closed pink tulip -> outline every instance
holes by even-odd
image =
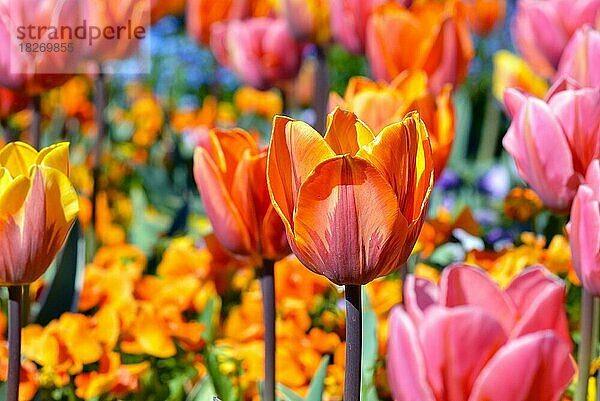
[[[503,141],[504,147],[514,159],[520,176],[536,191],[547,207],[560,212],[568,211],[578,186],[582,181],[589,163],[600,155],[600,88],[585,88],[574,90],[566,90],[554,93],[547,102],[533,97],[528,97],[512,88],[505,92],[505,104],[513,121]]]
[[[296,76],[300,66],[301,48],[291,35],[284,20],[268,18],[254,18],[242,21],[232,21],[228,23],[218,23],[213,26],[211,41],[211,47],[218,61],[229,67],[246,83],[259,89],[264,89],[278,85],[282,81]]]
[[[363,54],[365,46],[366,28],[367,22],[376,6],[383,4],[390,0],[331,0],[331,25],[333,38],[348,51],[355,54]]]
[[[568,228],[574,268],[585,289],[595,296],[600,296],[600,160],[596,159],[590,165],[587,172],[585,183],[578,188],[571,212],[571,218]]]
[[[0,54],[0,85],[16,90],[23,90],[30,96],[61,84],[71,77],[65,73],[73,71],[73,66],[79,62],[79,54],[75,47],[73,52],[52,52],[44,51],[32,52],[22,51],[20,44],[34,44],[41,45],[66,44],[71,41],[67,39],[63,40],[37,39],[38,31],[34,28],[33,33],[34,37],[30,37],[27,30],[25,40],[17,39],[17,27],[22,26],[36,28],[42,26],[76,26],[79,18],[79,2],[75,0],[0,0],[0,46],[2,50]]]
[[[560,60],[557,76],[561,78],[566,77],[573,79],[581,85],[585,87],[600,87],[600,69],[596,67],[600,64],[600,32],[591,28],[590,26],[585,26],[577,31],[567,46]]]
[[[594,24],[600,10],[600,0],[520,0],[518,5],[513,27],[513,37],[516,45],[522,55],[537,72],[548,78],[553,77],[564,49],[570,39],[577,29],[586,24]]]
[[[568,385],[575,371],[574,364],[570,355],[571,346],[564,308],[564,285],[541,267],[530,268],[517,277],[505,291],[500,290],[483,271],[468,266],[454,266],[445,270],[439,287],[425,279],[410,277],[406,284],[407,288],[405,308],[397,307],[391,312],[387,356],[388,381],[395,401],[497,401],[516,400],[557,401]],[[563,326],[557,331],[551,323],[557,317]]]

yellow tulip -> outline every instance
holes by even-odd
[[[0,285],[6,286],[30,284],[43,274],[62,246],[79,209],[78,196],[68,177],[69,169],[69,143],[61,143],[45,148],[38,152],[24,142],[13,142],[0,149]]]

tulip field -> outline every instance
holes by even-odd
[[[0,401],[599,401],[600,391],[600,0],[0,0]]]

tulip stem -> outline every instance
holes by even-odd
[[[39,149],[41,144],[41,99],[39,95],[36,95],[31,98],[32,109],[30,130],[32,145],[35,149]]]
[[[97,221],[96,222],[97,213],[96,200],[100,187],[100,180],[102,149],[105,136],[106,138],[107,127],[104,115],[107,103],[107,88],[105,76],[102,71],[101,66],[99,66],[99,71],[95,79],[95,94],[94,98],[95,104],[95,117],[97,129],[97,134],[95,140],[93,152],[94,152],[93,167],[92,171],[93,177],[93,181],[92,196],[91,200],[92,204],[92,223],[95,228]]]
[[[9,320],[8,329],[8,365],[7,388],[7,392],[6,401],[18,401],[18,396],[20,379],[21,359],[21,307],[23,288],[20,286],[8,286],[9,295],[8,306],[8,316]]]
[[[327,63],[326,52],[321,46],[317,46],[317,50],[316,54],[317,64],[314,83],[315,87],[314,94],[313,106],[316,116],[314,128],[324,136],[327,114],[327,108],[329,92],[329,80]]]
[[[575,393],[574,401],[587,401],[587,395],[592,346],[591,342],[592,338],[594,311],[594,296],[582,288],[581,322],[580,329],[580,341],[578,351],[578,364],[579,376]]]
[[[362,317],[361,294],[361,285],[345,285],[346,329],[346,361],[344,391],[344,401],[359,401],[361,388],[361,362],[362,340]]]
[[[263,401],[275,401],[275,345],[276,340],[275,333],[275,299],[274,276],[274,261],[265,259],[259,273],[260,275],[260,282],[262,294],[264,333],[264,378]]]

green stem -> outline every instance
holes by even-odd
[[[580,340],[578,352],[578,364],[579,376],[575,393],[574,401],[587,401],[587,396],[589,373],[592,350],[592,336],[594,312],[594,297],[584,289],[582,289],[581,323],[580,332]]]
[[[362,324],[361,285],[345,285],[346,313],[346,361],[344,391],[344,401],[360,401],[361,379]]]
[[[19,386],[20,380],[21,358],[21,306],[23,289],[22,286],[8,286],[9,295],[8,308],[8,317],[9,321],[8,328],[8,362],[7,391],[6,401],[18,401]]]

